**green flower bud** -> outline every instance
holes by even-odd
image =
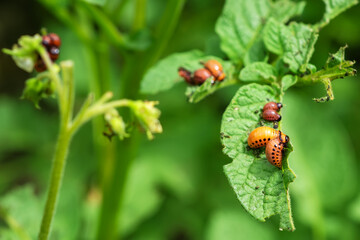
[[[139,101],[141,100],[133,102],[133,103],[131,107],[133,112],[146,132],[148,139],[153,139],[153,133],[161,133],[162,131],[162,127],[160,122],[159,119],[161,113],[160,110],[155,107],[154,106],[159,103],[155,101]]]
[[[54,83],[48,78],[41,78],[43,79],[37,78],[31,78],[26,81],[26,85],[22,95],[21,98],[23,99],[27,99],[33,102],[36,108],[40,109],[39,104],[40,100],[53,96],[55,89]]]
[[[111,132],[117,134],[120,140],[122,140],[126,137],[127,137],[131,136],[126,132],[126,125],[122,118],[116,109],[110,109],[104,116],[106,121],[109,127]]]

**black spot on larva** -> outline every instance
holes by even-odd
[[[279,153],[279,151],[275,151],[278,153]]]
[[[276,151],[276,149],[274,148],[271,150]]]
[[[266,141],[266,138],[264,138],[263,141]]]
[[[276,143],[274,146],[277,147]]]
[[[258,141],[255,141],[255,143],[258,143]]]
[[[272,156],[272,159],[274,159],[274,156]]]
[[[260,142],[262,142],[261,138],[259,141]]]
[[[270,141],[270,138],[268,138],[268,141]]]
[[[276,156],[279,156],[279,154],[276,154]]]
[[[272,155],[274,155],[274,152],[272,152]]]

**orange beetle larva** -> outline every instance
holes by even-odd
[[[248,144],[250,148],[259,148],[266,145],[269,141],[275,138],[278,138],[281,142],[286,143],[289,141],[289,137],[282,133],[282,132],[266,126],[262,126],[255,129],[249,134],[248,140]]]
[[[188,70],[182,67],[181,66],[178,70],[179,77],[180,75],[187,83],[192,85],[194,84],[191,76],[191,72]]]
[[[281,103],[269,102],[268,103],[264,105],[263,110],[264,111],[268,110],[269,109],[276,110],[274,111],[278,111],[284,106]]]
[[[284,143],[279,140],[281,139],[277,138],[274,138],[267,143],[265,152],[266,154],[267,160],[273,165],[279,168],[283,167],[282,166],[282,152],[284,147]]]
[[[204,83],[208,78],[212,77],[211,73],[207,69],[203,68],[196,70],[194,73],[193,79],[194,85],[200,85]]]
[[[262,117],[263,119],[269,121],[280,121],[281,119],[281,115],[276,112],[276,111],[272,109],[268,109],[264,111],[263,110]]]
[[[221,81],[225,78],[225,74],[223,72],[223,68],[221,64],[216,60],[208,60],[207,62],[203,63],[204,67],[214,76],[217,81]]]

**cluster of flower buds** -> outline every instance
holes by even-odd
[[[178,74],[182,77],[183,77],[186,82],[191,85],[200,85],[204,83],[208,78],[212,78],[212,83],[215,83],[215,81],[220,81],[224,80],[225,76],[222,65],[217,61],[215,60],[209,60],[205,63],[201,62],[201,64],[205,67],[203,68],[197,69],[196,71],[192,73],[192,72],[182,67],[181,66],[178,70]]]
[[[49,34],[42,36],[42,44],[46,49],[48,53],[50,58],[52,61],[56,61],[58,59],[60,51],[61,42],[60,38],[57,34],[53,33],[49,33]],[[38,58],[36,62],[34,68],[35,66],[36,71],[41,72],[45,71],[47,67],[39,55]]]

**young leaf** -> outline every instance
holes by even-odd
[[[216,86],[213,86],[212,81],[213,83],[213,79],[212,77],[208,79],[200,86],[191,86],[187,87],[185,94],[187,97],[189,102],[192,103],[196,103],[200,101],[213,92],[218,88],[219,84],[216,84]]]
[[[272,82],[276,81],[276,72],[273,66],[267,63],[263,62],[255,62],[249,65],[248,65],[242,69],[239,76],[240,80],[247,82],[249,81],[260,82]]]
[[[247,0],[227,0],[221,16],[218,20],[216,26],[216,31],[221,39],[221,48],[229,57],[232,61],[238,63],[242,62],[248,64],[252,62],[263,61],[265,58],[265,50],[261,40],[262,29],[266,20],[272,16],[280,22],[285,22],[290,18],[298,14],[302,11],[304,5],[302,2],[296,3],[284,0],[276,3],[266,0],[249,1]]]
[[[285,91],[289,88],[295,84],[296,84],[297,80],[297,76],[291,75],[286,75],[281,79],[282,89],[284,91]]]
[[[307,66],[314,51],[314,46],[318,38],[318,34],[314,32],[311,28],[304,24],[294,23],[288,26],[289,31],[286,37],[286,50],[284,54],[284,62],[290,64],[290,70],[296,73],[297,71],[304,72],[306,71]]]
[[[28,72],[32,72],[33,69],[36,61],[38,57],[38,55],[36,51],[41,45],[42,37],[38,34],[37,34],[33,36],[29,36],[25,35],[19,38],[18,43],[18,44],[13,46],[12,50],[8,49],[3,49],[3,52],[12,56],[13,59],[18,67]]]
[[[305,72],[308,67],[309,62],[314,50],[314,46],[317,40],[318,35],[313,29],[308,26],[304,24],[298,23],[293,23],[287,26],[279,22],[274,19],[270,19],[267,23],[264,30],[264,41],[266,48],[270,51],[283,57],[283,61],[289,65],[290,70],[297,74],[298,71]]]
[[[22,95],[21,98],[23,99],[27,99],[33,102],[36,108],[40,109],[39,103],[41,99],[47,98],[53,95],[55,86],[51,80],[47,78],[43,79],[35,78],[31,78],[26,81],[26,85]]]
[[[169,56],[160,61],[147,72],[142,80],[141,85],[140,92],[147,94],[155,94],[161,91],[167,90],[174,86],[176,83],[185,81],[178,75],[178,68],[181,67],[189,68],[194,65],[199,65],[199,60],[203,59],[204,55],[201,51],[197,50],[193,50],[193,51],[181,53],[177,53]]]
[[[280,214],[280,228],[290,231],[294,231],[295,229],[292,218],[288,188],[289,183],[294,180],[295,176],[289,167],[287,161],[287,157],[292,149],[291,146],[285,152],[283,160],[283,167],[282,171],[268,162],[262,150],[257,150],[249,149],[247,145],[247,139],[250,132],[258,127],[260,119],[259,112],[264,105],[270,100],[274,101],[279,100],[276,96],[275,92],[270,86],[257,84],[253,83],[240,88],[227,108],[223,116],[221,130],[222,142],[224,146],[223,152],[233,159],[233,162],[224,167],[225,172],[238,198],[246,210],[258,220],[263,221],[267,218],[276,214]]]
[[[283,35],[286,34],[286,26],[277,21],[273,18],[270,18],[266,24],[264,28],[263,38],[264,42],[265,45],[268,50],[278,55],[283,55],[285,51],[286,45]]]
[[[305,7],[306,3],[305,1],[301,1],[297,2],[286,0],[278,0],[280,1],[275,1],[273,4],[273,10],[274,8],[273,14],[273,18],[277,19],[280,22],[286,23],[289,19],[295,16],[301,15]]]
[[[354,5],[358,4],[358,0],[323,0],[323,3],[324,1],[326,7],[325,12],[323,18],[319,23],[314,26],[316,28],[320,28],[325,26],[334,18],[341,13]]]
[[[326,64],[325,64],[324,68],[316,72],[302,77],[298,79],[299,84],[311,84],[319,82],[324,84],[327,94],[325,97],[317,98],[313,99],[317,102],[325,102],[334,99],[331,82],[336,79],[343,78],[347,76],[354,76],[357,70],[351,67],[356,63],[353,61],[345,60],[345,50],[347,46],[343,46],[335,54],[331,54],[327,60]]]

